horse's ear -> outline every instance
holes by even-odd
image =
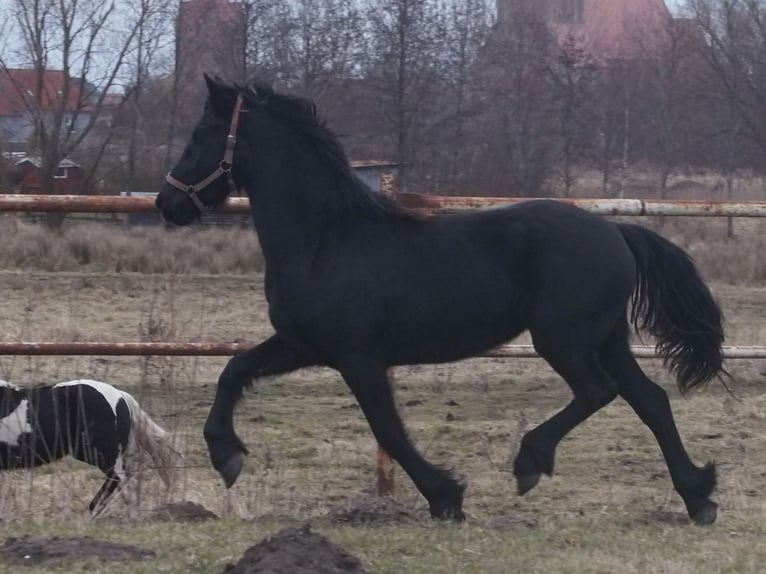
[[[209,101],[213,108],[224,113],[229,112],[235,98],[235,88],[231,85],[225,82],[217,76],[212,77],[207,74],[203,74],[208,91],[209,97]]]
[[[259,81],[253,81],[252,86],[253,90],[260,100],[264,100],[268,99],[274,95],[274,91],[271,85],[265,82]]]

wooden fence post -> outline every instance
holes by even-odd
[[[395,462],[393,460],[379,443],[377,446],[377,496],[392,496],[394,492]],[[394,384],[393,369],[389,368],[387,372],[388,383],[391,387],[392,395],[394,391]]]

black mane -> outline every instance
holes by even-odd
[[[254,107],[261,107],[281,122],[301,132],[310,139],[327,164],[334,172],[339,194],[349,210],[357,214],[391,215],[408,218],[420,218],[421,216],[401,206],[390,198],[369,188],[354,172],[336,133],[318,116],[315,103],[310,99],[294,95],[276,93],[268,84],[257,82],[246,88],[238,88],[245,104]]]

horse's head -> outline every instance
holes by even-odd
[[[264,215],[269,207],[277,206],[282,228],[289,218],[285,212],[300,212],[294,220],[305,226],[307,221],[319,221],[368,205],[371,212],[379,214],[381,209],[389,209],[354,177],[346,155],[336,136],[318,117],[313,101],[298,96],[275,93],[269,85],[259,82],[245,88],[205,76],[208,92],[205,108],[179,161],[166,177],[166,184],[157,196],[156,204],[167,221],[180,225],[191,224],[206,210],[221,205],[234,190],[246,191],[254,211]]]
[[[157,196],[156,204],[166,220],[179,225],[191,224],[206,210],[217,206],[224,202],[231,192],[245,185],[244,174],[239,173],[238,163],[244,155],[245,143],[237,140],[241,115],[245,111],[240,88],[205,75],[208,91],[208,96],[204,111],[179,161],[166,177],[166,184]]]

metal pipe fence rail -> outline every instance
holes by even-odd
[[[678,216],[701,217],[766,217],[766,202],[714,202],[630,199],[556,199],[579,207],[596,214],[618,216]],[[0,212],[112,213],[157,213],[152,197],[73,195],[42,195],[0,194]],[[405,207],[435,213],[446,213],[476,210],[515,204],[530,200],[530,198],[490,197],[458,197],[428,196],[406,193],[399,193],[394,196]],[[230,198],[216,211],[228,214],[249,214],[249,204],[247,198]]]
[[[0,342],[0,355],[70,355],[145,356],[230,356],[253,346],[240,343],[203,343],[147,342],[106,343],[92,342]],[[739,217],[766,217],[766,202],[716,202],[628,199],[556,199],[575,205],[592,213],[609,216]],[[157,213],[152,197],[0,194],[0,212],[117,213]],[[521,203],[531,198],[426,196],[399,192],[393,196],[399,203],[410,209],[432,213],[448,213],[476,210]],[[379,446],[377,458],[377,476],[378,494],[392,494],[394,464]],[[531,345],[504,345],[479,356],[505,358],[533,358],[538,356]],[[731,346],[723,348],[726,359],[766,359],[766,346]],[[216,211],[227,214],[249,214],[249,201],[245,198],[230,198]],[[655,348],[647,346],[635,346],[631,348],[638,358],[656,358]]]
[[[251,349],[256,343],[162,342],[31,342],[0,342],[0,356],[198,356],[217,357],[230,356]],[[477,355],[476,358],[540,358],[532,345],[520,345],[506,344]],[[752,346],[724,346],[723,350],[725,358],[729,360],[740,359],[766,359],[766,347]],[[638,345],[630,347],[636,358],[647,359],[658,358],[653,346]]]

